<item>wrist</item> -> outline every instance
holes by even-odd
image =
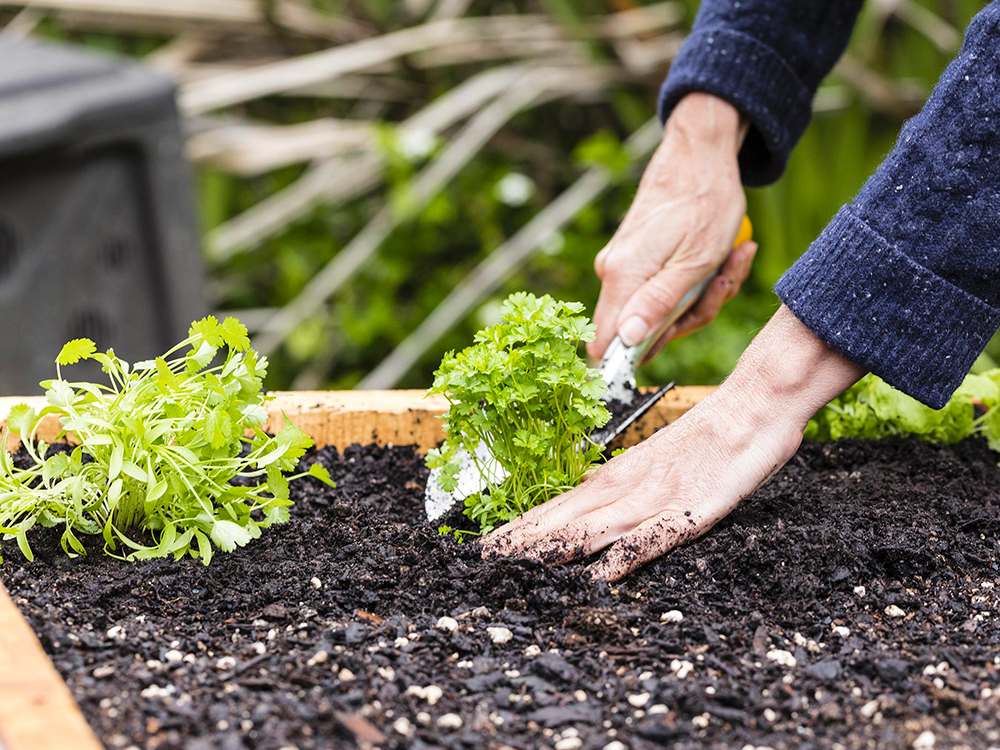
[[[762,421],[772,421],[777,417],[802,429],[816,412],[864,375],[865,371],[835,351],[798,320],[783,304],[747,349],[731,375],[720,389],[735,400],[734,407],[749,411]]]
[[[692,92],[683,97],[674,108],[666,122],[664,138],[679,138],[691,144],[725,149],[734,155],[738,154],[749,131],[750,121],[735,107],[726,100],[711,94],[700,92]]]

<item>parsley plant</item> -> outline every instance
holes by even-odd
[[[273,438],[260,429],[267,418],[262,382],[268,362],[250,348],[245,327],[232,317],[220,322],[210,316],[191,325],[189,337],[162,356],[130,366],[111,351],[97,353],[93,341],[78,338],[65,345],[56,360],[56,379],[43,382],[48,405],[39,412],[24,404],[13,407],[8,417],[8,429],[19,434],[31,466],[18,469],[6,447],[6,430],[0,453],[0,534],[15,538],[26,559],[34,559],[26,534],[34,527],[63,527],[61,546],[70,557],[86,553],[78,535],[102,535],[107,553],[130,559],[192,556],[209,565],[216,548],[228,552],[260,536],[262,528],[289,520],[289,480],[308,474],[332,485],[328,472],[316,463],[306,473],[286,478],[314,441],[289,423]],[[60,438],[72,433],[80,443],[67,453],[49,451],[49,446],[32,438],[40,420],[53,413],[62,423]],[[110,379],[110,386],[64,380],[61,368],[83,359],[97,359]],[[148,531],[153,544],[143,544],[141,531]]]
[[[444,418],[447,438],[441,449],[429,451],[426,462],[430,468],[442,467],[441,487],[452,492],[459,467],[455,452],[461,448],[469,453],[486,482],[487,490],[465,498],[465,513],[485,533],[578,484],[601,455],[602,446],[589,439],[590,432],[606,424],[611,417],[601,399],[606,385],[578,354],[578,344],[592,340],[595,328],[582,313],[584,305],[521,293],[512,294],[503,305],[501,322],[477,333],[474,345],[458,353],[446,353],[429,392],[444,395],[451,405]],[[480,441],[486,444],[496,462],[508,473],[499,483],[490,481],[490,475],[474,456]]]

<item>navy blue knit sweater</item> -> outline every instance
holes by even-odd
[[[1000,325],[1000,0],[994,0],[970,23],[960,55],[948,67],[922,111],[904,126],[896,146],[851,204],[843,207],[825,230],[775,286],[778,296],[806,326],[843,355],[930,406],[943,407]],[[663,119],[686,93],[705,90],[731,102],[751,119],[752,128],[739,159],[746,185],[763,185],[778,178],[807,123],[815,90],[845,48],[862,0],[704,0],[692,32],[672,66],[661,93],[660,108]]]

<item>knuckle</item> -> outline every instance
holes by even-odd
[[[595,475],[594,480],[602,486],[614,486],[623,484],[632,476],[634,476],[637,468],[633,459],[629,455],[630,451],[616,457],[603,466]]]
[[[594,262],[594,269],[598,278],[602,280],[604,279],[607,255],[607,250],[603,250],[596,255]]]
[[[597,474],[607,486],[613,486],[624,489],[638,486],[651,478],[651,474],[657,473],[649,471],[656,459],[646,442],[641,442],[629,448],[623,453],[613,458],[600,469]]]
[[[609,577],[615,578],[619,578],[630,571],[629,560],[635,554],[628,547],[623,538],[610,547],[604,555],[601,561],[603,567]]]
[[[621,476],[620,464],[617,463],[617,459],[613,459],[598,470],[590,481],[594,485],[598,487],[605,487],[616,484],[619,480]]]
[[[704,313],[699,313],[691,312],[686,315],[684,319],[684,330],[688,333],[690,333],[706,326],[711,319]]]
[[[613,286],[617,286],[622,285],[627,277],[627,274],[619,264],[609,263],[605,262],[602,269],[603,276],[602,280],[607,283]]]
[[[645,287],[643,291],[643,306],[661,315],[668,313],[676,307],[678,300],[678,295],[672,286],[664,282],[652,282]]]
[[[698,312],[693,312],[689,324],[691,330],[696,330],[707,326],[716,316],[718,312],[718,309],[713,309],[711,310],[705,310]]]

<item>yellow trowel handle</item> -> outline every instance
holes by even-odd
[[[734,249],[743,243],[751,240],[753,235],[753,226],[748,216],[744,216],[736,239],[733,245]]]

